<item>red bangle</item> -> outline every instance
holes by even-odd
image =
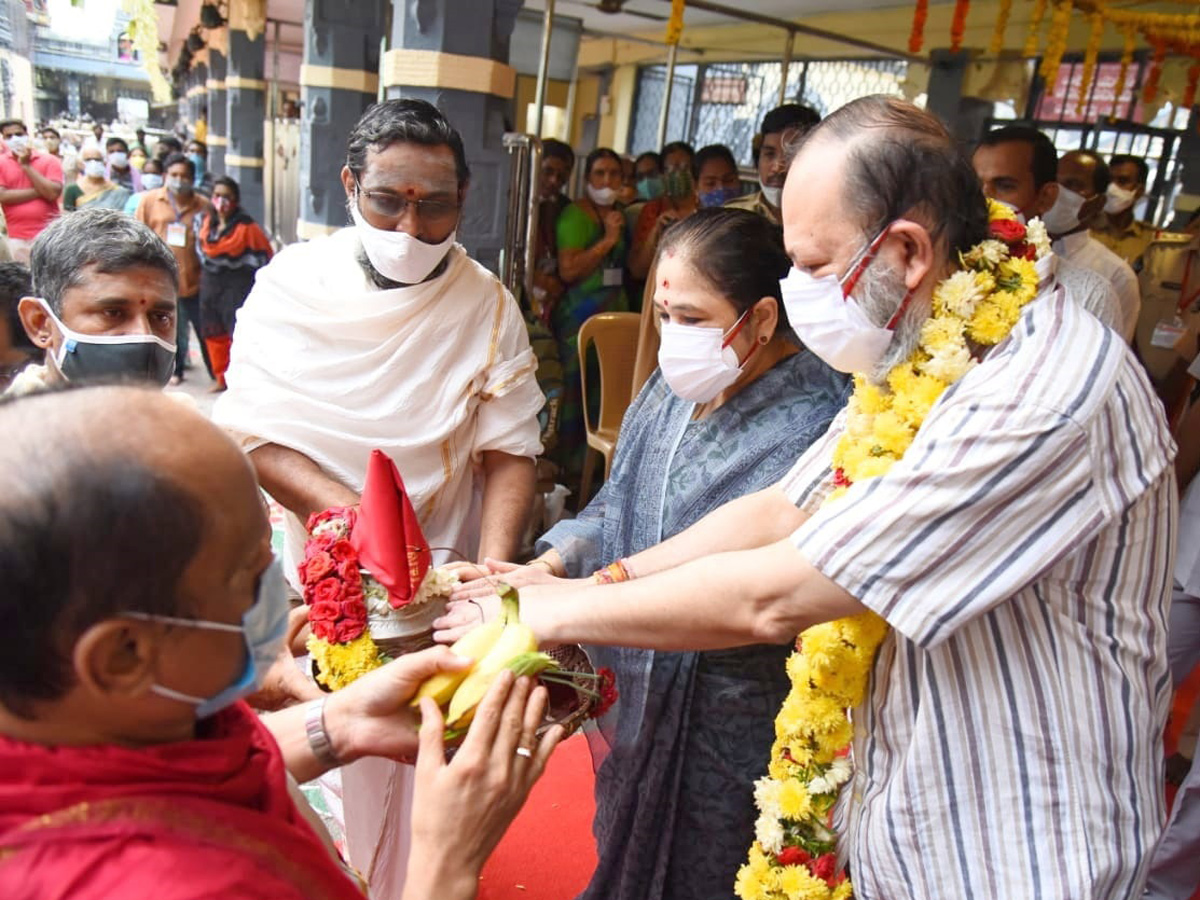
[[[626,560],[620,559],[594,572],[593,577],[598,584],[613,584],[631,580],[635,577]]]

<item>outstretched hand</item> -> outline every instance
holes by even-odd
[[[409,703],[422,683],[437,673],[459,671],[470,666],[473,661],[454,655],[447,647],[436,647],[416,653],[407,654],[362,676],[346,687],[330,695],[326,702],[326,723],[335,751],[344,762],[367,756],[385,757],[410,763],[416,758],[418,749],[418,727],[423,719]]]
[[[455,587],[451,594],[451,601],[476,599],[497,594],[498,581],[519,588],[534,584],[547,584],[565,581],[553,575],[542,565],[522,565],[485,558],[483,565],[487,568],[475,567],[477,574],[467,580],[460,572],[460,584]]]
[[[514,679],[512,673],[504,670],[495,680],[477,710],[465,740],[450,763],[445,761],[443,738],[444,721],[437,704],[426,697],[421,704],[420,749],[417,760],[413,803],[411,864],[404,897],[474,898],[481,868],[528,797],[530,789],[542,773],[553,750],[565,735],[562,726],[554,725],[539,740],[536,735],[547,705],[547,691],[528,678]]]
[[[450,602],[447,606],[445,614],[433,621],[433,639],[440,644],[451,644],[485,622],[492,621],[499,615],[501,607],[499,597],[494,593],[476,599]]]

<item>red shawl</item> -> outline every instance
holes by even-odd
[[[36,745],[0,737],[0,896],[10,900],[196,900],[215,897],[232,900],[363,900],[363,896],[339,867],[289,798],[283,759],[272,737],[243,702],[206,722],[213,733],[195,741],[135,749],[107,745],[77,747]]]

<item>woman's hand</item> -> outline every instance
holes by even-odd
[[[499,597],[493,592],[489,595],[470,600],[453,601],[447,605],[446,613],[433,622],[433,638],[437,643],[452,644],[469,632],[483,624],[494,619],[499,615],[501,607]]]
[[[535,584],[547,584],[560,582],[566,580],[554,576],[546,566],[538,562],[522,565],[490,559],[486,559],[484,563],[488,569],[469,579],[463,578],[460,574],[460,584],[455,587],[451,594],[451,601],[475,599],[495,595],[499,581],[517,588]]]
[[[547,693],[528,678],[514,679],[511,672],[501,672],[480,704],[463,744],[449,763],[444,760],[443,717],[436,704],[426,697],[421,704],[420,748],[417,760],[412,820],[412,847],[404,899],[437,897],[441,900],[467,900],[475,897],[481,868],[515,817],[565,731],[554,725],[539,741],[535,735],[546,709]]]
[[[605,229],[605,239],[614,244],[618,243],[624,231],[625,225],[625,218],[622,212],[615,210],[611,210],[603,216],[602,223]]]

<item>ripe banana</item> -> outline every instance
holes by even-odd
[[[458,687],[465,681],[476,664],[485,657],[501,635],[505,627],[505,620],[501,618],[476,627],[453,644],[450,650],[457,656],[473,660],[473,667],[456,672],[441,672],[427,679],[420,687],[410,703],[411,707],[419,707],[421,700],[425,697],[430,697],[441,707],[445,707],[450,701]]]
[[[447,712],[446,723],[448,730],[459,730],[469,723],[477,706],[498,674],[505,669],[510,669],[519,675],[533,675],[557,665],[552,657],[537,652],[537,640],[532,630],[520,622],[518,593],[513,587],[505,585],[500,593],[504,612],[502,617],[505,623],[501,633],[489,650],[476,664],[454,693]]]

